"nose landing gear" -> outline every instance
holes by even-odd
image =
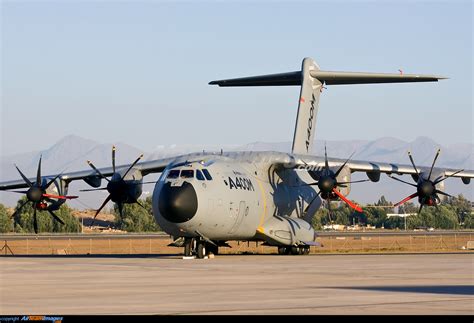
[[[185,238],[184,247],[184,257],[191,257],[195,255],[197,259],[202,259],[212,253],[217,256],[218,252],[218,246],[213,245],[199,238]]]

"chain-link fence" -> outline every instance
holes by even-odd
[[[89,237],[85,236],[59,237],[44,236],[32,237],[0,237],[0,255],[128,255],[179,254],[183,252],[182,248],[167,246],[173,242],[171,238],[164,236],[145,236],[135,235],[125,236]],[[414,234],[392,235],[388,234],[352,235],[339,235],[335,233],[318,237],[317,241],[322,245],[318,247],[311,247],[311,253],[379,253],[402,252],[412,253],[423,252],[469,252],[468,242],[472,240],[472,233],[432,234]],[[221,247],[218,253],[225,254],[277,254],[276,247],[266,246],[261,242],[245,242],[233,241],[228,243],[231,247]]]

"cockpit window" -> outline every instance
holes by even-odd
[[[175,179],[179,177],[180,170],[171,170],[168,175],[167,178],[170,179]]]
[[[202,171],[207,180],[212,180],[212,177],[207,169],[203,169]]]
[[[181,178],[193,178],[194,176],[194,170],[182,170],[181,173]]]
[[[196,171],[196,178],[199,180],[205,180],[204,176],[200,170],[198,168]]]

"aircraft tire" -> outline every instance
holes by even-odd
[[[192,255],[192,249],[193,239],[186,238],[185,240],[184,249],[184,256],[187,257],[193,256]]]
[[[197,258],[199,259],[203,259],[206,255],[206,246],[204,242],[199,242],[197,246]]]
[[[287,254],[287,248],[282,246],[278,247],[278,253],[279,255],[283,255]]]
[[[290,250],[291,250],[291,254],[293,255],[297,255],[300,254],[299,251],[300,248],[293,246],[292,246]]]

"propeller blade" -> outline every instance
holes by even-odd
[[[122,177],[122,179],[124,179],[128,173],[138,162],[143,156],[143,154],[141,154],[131,165],[127,170]]]
[[[316,195],[310,202],[307,206],[305,210],[304,211],[305,214],[308,210],[310,206],[319,195],[320,195],[321,191],[319,191]]]
[[[35,202],[33,207],[34,209],[33,219],[34,217],[34,229],[36,235],[38,232],[37,214],[37,206]]]
[[[11,192],[23,194],[25,194],[29,191],[8,191],[6,192]]]
[[[42,157],[40,154],[40,157],[38,165],[36,181],[36,185],[37,187],[41,187],[41,181],[42,183],[41,176],[41,163]]]
[[[326,143],[325,144],[325,169],[327,170],[329,169],[328,162],[327,154]]]
[[[333,188],[333,192],[337,195],[346,203],[351,207],[357,211],[362,213],[363,211],[359,206],[351,202],[351,201],[344,197],[344,195],[340,193],[337,189]]]
[[[136,203],[140,206],[145,210],[148,211],[138,200],[134,203]]]
[[[48,211],[53,218],[57,221],[59,222],[63,225],[65,224],[54,212],[48,209]]]
[[[334,176],[337,177],[339,174],[343,169],[347,163],[348,162],[349,162],[352,157],[353,156],[355,152],[353,152],[349,157],[337,171]]]
[[[75,199],[79,197],[77,196],[68,196],[56,195],[44,193],[43,192],[42,197],[43,197],[59,199]]]
[[[107,190],[107,188],[105,187],[102,188],[88,189],[79,190],[81,191],[79,192],[85,192],[94,191]]]
[[[396,207],[418,196],[418,192],[415,193],[407,197],[401,201],[395,204],[394,203],[394,207]]]
[[[90,226],[92,226],[93,225],[95,220],[97,216],[100,212],[111,199],[112,197],[110,194],[104,201],[102,205],[100,207],[96,212],[96,214],[95,214]]]
[[[346,184],[351,184],[356,183],[367,182],[370,180],[357,180],[357,181],[341,182],[337,182],[337,185]]]
[[[119,209],[119,213],[122,219],[123,215],[123,203],[119,203],[121,202],[117,203],[118,209]]]
[[[14,218],[22,209],[22,208],[29,202],[31,201],[27,200],[21,205],[19,205],[21,206],[17,208],[12,215],[11,218]]]
[[[407,182],[391,175],[387,175],[391,178],[400,182],[410,185],[414,187],[418,187],[415,184]]]
[[[424,204],[422,202],[421,204],[417,214],[420,214],[423,208]]]
[[[454,198],[453,196],[449,194],[439,190],[436,190],[435,193],[441,194],[449,197]]]
[[[34,186],[33,185],[29,179],[24,175],[18,167],[19,166],[15,165],[16,168],[19,173],[23,179],[27,184],[30,187]]]
[[[113,171],[115,174],[116,169],[115,162],[116,148],[114,145],[112,148],[112,165]]]
[[[57,175],[54,178],[49,181],[43,189],[45,190],[50,187],[52,183],[56,181],[56,179],[57,179],[63,174],[61,173]]]
[[[109,182],[111,181],[106,177],[94,166],[92,162],[88,160],[87,162],[90,167],[94,170],[95,170],[98,175],[102,178],[108,181]]]
[[[429,173],[428,180],[430,180],[434,166],[437,159],[440,153],[440,149],[438,149],[434,159]]]
[[[452,174],[448,176],[445,176],[440,179],[436,180],[433,184],[435,185],[447,179],[448,178],[452,177],[461,172],[465,170],[463,169],[458,171],[457,171]]]
[[[419,173],[415,164],[412,156],[410,151],[408,151],[408,155],[412,165],[413,165],[413,167],[417,175],[418,177],[419,175]]]

